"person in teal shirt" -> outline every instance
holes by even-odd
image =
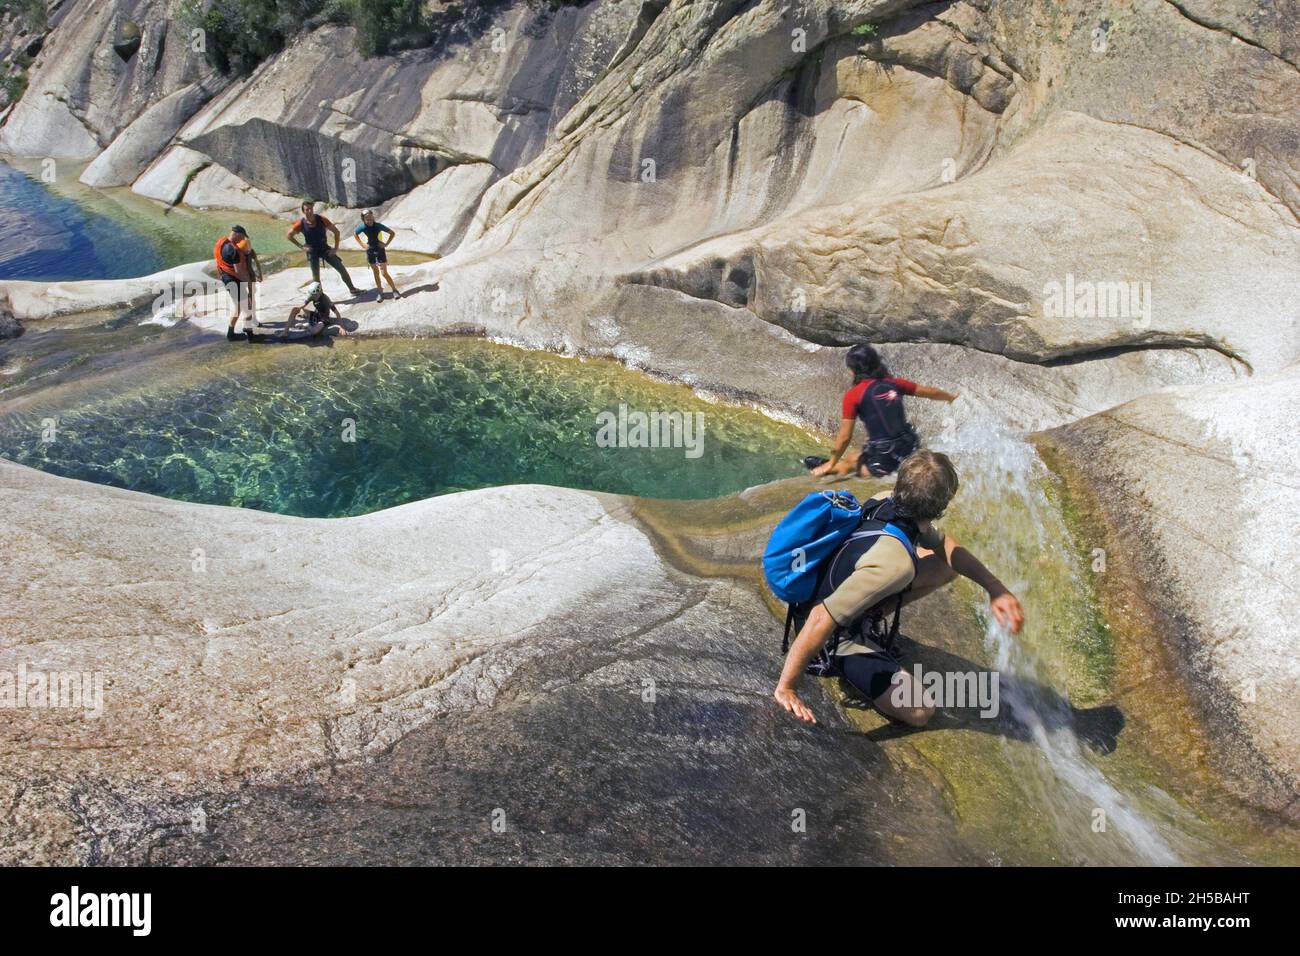
[[[357,227],[354,233],[354,238],[366,251],[367,261],[371,268],[380,302],[385,298],[381,278],[386,279],[393,292],[394,298],[401,298],[401,294],[388,271],[386,251],[386,247],[395,236],[395,231],[376,220],[370,209],[362,213],[362,224]]]

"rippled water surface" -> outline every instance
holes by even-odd
[[[607,361],[580,361],[467,339],[340,341],[329,347],[210,345],[171,359],[142,363],[81,383],[46,389],[0,420],[0,455],[56,474],[197,502],[233,505],[304,516],[354,515],[456,490],[517,483],[539,483],[666,498],[708,498],[797,473],[811,441],[805,433],[747,409],[706,403],[686,388],[651,381]],[[606,447],[601,441],[602,411],[616,414],[621,404],[631,412],[672,411],[704,423],[698,458],[686,447]]]
[[[168,206],[122,189],[94,190],[77,182],[82,167],[65,161],[44,166],[27,161],[18,166],[0,162],[0,222],[4,222],[6,237],[0,251],[0,279],[47,280],[80,280],[125,278],[146,275],[183,263],[209,259],[214,241],[237,222],[247,228],[261,256],[293,250],[285,235],[289,222],[247,212],[207,211]]]

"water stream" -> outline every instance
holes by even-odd
[[[796,461],[815,444],[806,433],[747,410],[708,403],[685,388],[651,381],[611,362],[574,360],[468,340],[350,340],[314,347],[226,346],[185,327],[145,326],[128,314],[39,329],[0,348],[0,455],[56,473],[183,499],[321,517],[357,514],[465,488],[536,482],[670,499],[715,499],[801,473]],[[945,797],[971,848],[991,863],[1152,864],[1239,862],[1267,857],[1270,832],[1249,814],[1220,799],[1212,812],[1187,794],[1205,786],[1170,774],[1158,751],[1167,744],[1136,732],[1115,702],[1120,657],[1093,599],[1094,582],[1052,490],[1052,478],[1029,444],[990,408],[962,399],[932,435],[931,447],[951,453],[961,474],[962,490],[944,526],[1000,575],[1027,607],[1025,630],[1013,636],[990,619],[985,595],[961,581],[955,586],[971,657],[999,674],[1004,727],[993,732],[938,728],[906,738],[904,746],[945,780]],[[0,164],[0,202],[38,222],[61,220],[73,243],[60,261],[11,255],[5,268],[26,278],[99,278],[141,273],[208,254],[211,231],[230,214],[162,214],[155,205],[103,218],[84,198],[60,196]],[[611,452],[594,441],[600,414],[621,406],[704,415],[703,454],[691,459],[682,447]],[[184,237],[139,228],[152,219],[183,224]],[[1296,856],[1289,836],[1280,856]],[[269,238],[282,224],[262,223]]]
[[[1215,832],[1214,822],[1162,785],[1112,693],[1119,681],[1114,645],[1092,599],[1092,571],[1074,544],[1058,503],[1050,495],[1051,477],[1030,444],[1005,426],[994,410],[962,400],[947,417],[931,446],[951,454],[962,478],[959,498],[944,526],[1002,577],[1026,607],[1026,622],[1020,634],[1012,634],[991,618],[983,592],[962,583],[958,592],[982,632],[985,662],[1000,675],[1001,703],[1023,734],[986,735],[974,746],[1000,769],[986,772],[965,764],[977,778],[973,786],[993,785],[1007,814],[996,843],[1038,844],[1034,861],[1101,865],[1221,863],[1240,858]],[[1186,781],[1171,781],[1179,791]],[[1037,830],[1031,840],[1023,830]]]

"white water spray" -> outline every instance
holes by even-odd
[[[990,617],[985,599],[977,598],[977,612],[985,624],[985,647],[993,667],[1002,675],[1002,701],[1033,742],[1035,754],[1014,753],[1023,743],[1004,741],[1013,764],[1028,771],[1018,783],[1029,790],[1043,816],[1052,821],[1062,844],[1075,847],[1082,861],[1100,863],[1140,862],[1161,865],[1177,864],[1180,858],[1155,821],[1146,815],[1136,800],[1108,778],[1077,736],[1066,691],[1057,696],[1035,692],[1034,687],[1061,687],[1060,669],[1052,667],[1051,648],[1035,642],[1056,588],[1069,587],[1085,603],[1085,587],[1064,521],[1041,485],[1048,472],[1032,447],[992,410],[963,399],[955,404],[932,448],[949,454],[958,466],[961,482],[958,502],[969,519],[979,521],[978,544],[972,548],[1023,601],[1027,619],[1021,635],[1013,635]],[[1118,836],[1125,847],[1115,847],[1115,840],[1101,840],[1095,828],[1099,812],[1107,835]]]

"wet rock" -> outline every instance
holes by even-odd
[[[1300,457],[1292,426],[1300,409],[1300,366],[1293,365],[1275,374],[1227,386],[1169,389],[1045,433],[1041,439],[1096,523],[1091,533],[1107,551],[1108,579],[1139,597],[1126,614],[1159,633],[1176,666],[1193,689],[1192,699],[1217,737],[1209,759],[1229,769],[1239,787],[1254,801],[1294,817],[1295,798],[1300,791],[1300,669],[1300,632],[1290,571],[1300,557]]]
[[[5,304],[0,304],[0,339],[18,338],[25,330],[21,323],[12,313]]]

